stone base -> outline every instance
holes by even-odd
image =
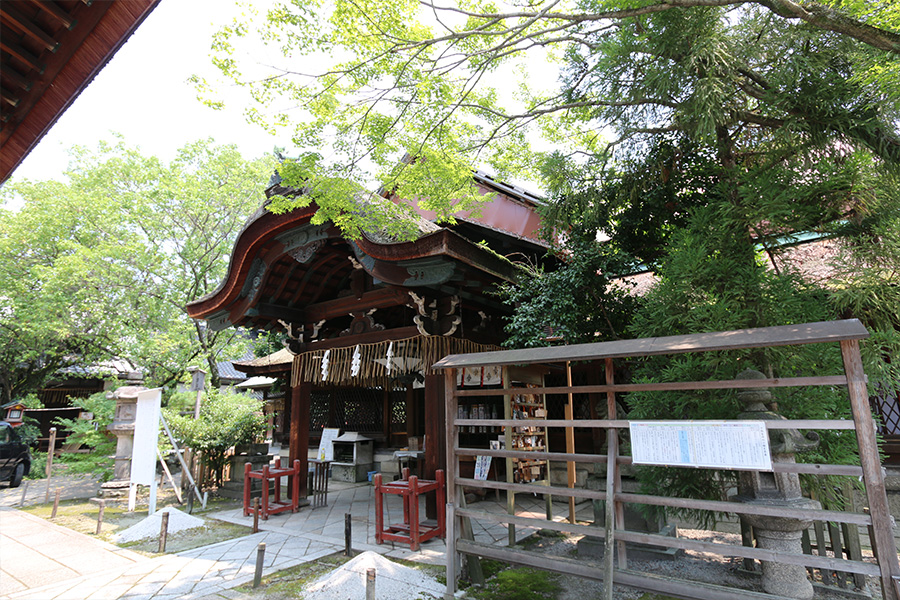
[[[623,503],[624,530],[673,537],[677,537],[677,530],[675,526],[667,522],[663,514],[657,513],[653,516],[647,516],[639,504]],[[683,550],[654,545],[627,542],[626,546],[629,557],[648,560],[672,560],[683,554]],[[602,557],[605,543],[603,539],[589,536],[578,543],[579,556],[582,554],[582,542],[585,542],[584,552],[589,556]],[[603,529],[606,515],[606,502],[601,500],[593,500],[594,525]],[[595,475],[588,477],[586,488],[603,492],[606,486],[606,478]],[[623,492],[640,493],[640,486],[636,480],[623,477],[622,486]]]
[[[347,482],[351,483],[364,482],[368,480],[368,473],[375,470],[374,463],[361,464],[337,463],[331,463],[331,479],[334,481]]]
[[[800,565],[785,564],[774,561],[762,561],[762,585],[764,590],[771,594],[783,596],[800,600],[812,600],[814,593],[812,585],[808,578],[806,568]],[[781,531],[765,530],[754,527],[758,547],[788,554],[802,552],[801,531]]]
[[[243,482],[227,481],[217,490],[217,494],[221,497],[238,500],[243,500],[244,486]],[[262,497],[262,484],[261,480],[251,480],[251,498]],[[274,480],[270,480],[270,488],[269,486],[270,497],[273,497],[275,487]]]
[[[551,485],[555,486],[566,487],[568,484],[568,478],[567,463],[559,461],[551,461],[549,471]],[[575,469],[575,477],[574,488],[585,488],[589,473],[587,468],[579,467]],[[568,502],[567,497],[564,501]]]
[[[110,498],[127,497],[129,492],[130,484],[129,480],[113,480],[102,484],[101,485],[97,496],[104,498]]]
[[[627,555],[629,559],[644,560],[674,560],[683,554],[683,550],[637,543],[626,542]],[[577,542],[578,557],[601,559],[605,552],[605,539],[597,537],[587,536]],[[676,537],[676,528],[672,525],[667,525],[657,533],[669,537]]]
[[[272,459],[272,455],[238,455],[232,457],[229,481],[234,482],[238,482],[243,486],[245,464],[251,464],[251,470],[260,470],[265,466],[270,464]]]

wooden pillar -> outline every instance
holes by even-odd
[[[292,388],[288,387],[286,392],[284,394],[282,401],[283,406],[282,409],[281,438],[280,443],[285,444],[285,443],[290,444],[290,437],[292,429],[293,429],[291,425],[293,421],[292,412],[292,405],[291,400]]]
[[[426,436],[424,449],[425,453],[425,470],[423,477],[427,479],[434,479],[436,470],[446,468],[445,451],[446,451],[444,401],[444,384],[441,374],[426,375],[425,384],[425,399],[424,406],[425,428],[424,435]]]
[[[565,433],[566,437],[566,452],[573,455],[575,451],[574,431],[574,427],[566,427]],[[576,467],[574,461],[567,461],[567,488],[574,488],[576,477]],[[574,404],[573,393],[569,391],[567,399],[568,401],[565,410],[565,419],[570,420],[574,420]],[[569,498],[569,519],[572,524],[576,523],[575,496]],[[566,361],[567,386],[571,388],[573,384],[572,379],[571,361]]]
[[[295,460],[300,462],[300,473],[305,474],[308,470],[308,457],[310,422],[311,383],[302,383],[290,389],[290,413],[291,417],[290,428],[289,457],[289,464],[293,465]],[[306,476],[300,475],[299,490],[300,497],[306,497],[308,493]]]
[[[591,428],[592,446],[592,452],[596,454],[604,454],[603,446],[606,442],[606,437],[602,428]],[[612,418],[606,416],[602,417],[598,415],[597,407],[599,403],[604,402],[602,395],[598,393],[592,393],[588,395],[588,400],[590,415],[590,419],[595,420],[603,418]],[[599,368],[590,368],[587,373],[587,383],[590,385],[598,385],[603,383],[602,372]]]
[[[425,455],[425,465],[423,479],[435,480],[435,472],[439,469],[446,469],[446,439],[444,393],[444,381],[441,373],[425,375],[425,399],[424,406],[425,428],[425,443],[424,447]],[[433,495],[429,494],[426,498],[426,510],[427,518],[432,519],[437,518],[437,509]]]

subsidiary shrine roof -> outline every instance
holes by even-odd
[[[311,221],[317,209],[315,204],[283,214],[274,214],[262,208],[250,218],[237,238],[226,278],[214,292],[187,305],[188,314],[195,319],[205,319],[215,331],[232,326],[288,329],[289,336],[304,343],[351,335],[356,339],[378,341],[403,335],[451,335],[461,327],[471,332],[485,329],[486,314],[509,313],[511,309],[490,293],[499,284],[516,279],[519,269],[505,254],[543,256],[545,247],[537,235],[538,219],[533,198],[496,184],[476,174],[476,184],[493,198],[481,215],[467,215],[450,227],[431,222],[425,213],[413,223],[415,232],[413,241],[399,241],[379,231],[365,232],[358,240],[348,239],[331,222],[315,226]],[[277,178],[272,181],[266,196],[291,193]]]

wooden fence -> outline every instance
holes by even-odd
[[[445,370],[447,441],[447,535],[447,593],[455,593],[461,555],[477,556],[605,581],[605,598],[612,598],[612,583],[689,599],[714,600],[778,598],[772,595],[629,570],[625,541],[800,566],[824,572],[877,577],[885,600],[900,600],[900,573],[875,432],[858,345],[869,334],[857,319],[840,321],[681,336],[448,356],[433,366]],[[773,463],[773,472],[862,477],[869,512],[806,509],[628,493],[622,492],[619,466],[631,463],[631,457],[619,453],[618,430],[631,426],[629,421],[616,418],[616,394],[628,392],[649,391],[779,388],[800,386],[847,386],[853,420],[799,420],[763,421],[768,429],[855,430],[859,448],[860,466],[789,463]],[[817,553],[786,553],[756,547],[706,542],[625,530],[624,503],[730,513],[811,520],[822,528],[867,527],[877,562],[863,562],[858,555],[845,560],[840,552],[828,557],[823,541],[817,540]],[[845,372],[841,375],[745,380],[615,384],[613,360],[623,358],[807,344],[839,343]],[[464,478],[459,476],[459,458],[479,455],[507,459],[537,459],[606,465],[606,487],[604,491]],[[525,394],[571,394],[575,393],[606,394],[608,419],[459,419],[459,398]],[[462,487],[489,489],[606,501],[605,528],[533,518],[516,514],[496,515],[464,507]],[[514,428],[600,428],[606,432],[607,455],[537,451],[459,447],[459,428],[474,426]],[[459,533],[470,530],[470,519],[603,537],[606,550],[601,564],[567,558],[540,555],[520,549],[480,543]],[[541,387],[507,387],[501,390],[457,389],[456,369],[491,366],[567,364],[572,361],[598,361],[605,373],[604,385]]]

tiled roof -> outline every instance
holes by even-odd
[[[220,379],[225,379],[243,381],[247,379],[247,375],[246,374],[236,370],[232,361],[219,361],[217,364],[217,368],[219,373]]]

